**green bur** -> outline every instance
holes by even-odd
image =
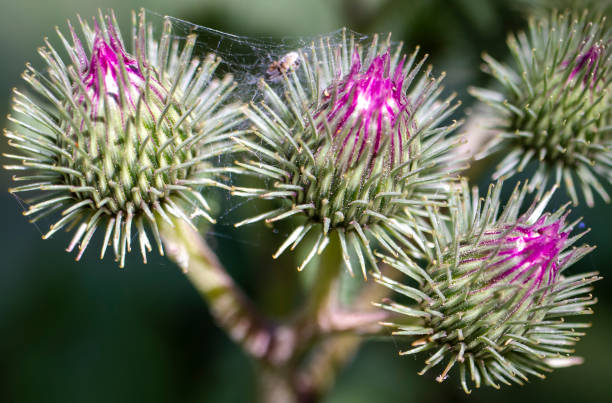
[[[91,51],[89,56],[71,24],[72,45],[58,30],[58,34],[72,63],[67,65],[50,43],[39,52],[48,66],[48,74],[42,74],[29,66],[23,77],[37,94],[33,98],[17,90],[13,106],[18,118],[10,118],[17,130],[5,132],[11,146],[21,153],[6,155],[22,163],[4,167],[24,174],[14,176],[13,180],[29,182],[11,189],[12,193],[35,192],[36,196],[25,201],[31,206],[24,213],[34,222],[47,215],[60,211],[61,218],[52,225],[44,239],[63,228],[77,228],[67,251],[78,247],[77,261],[81,257],[98,226],[106,227],[101,253],[102,258],[108,246],[112,245],[116,260],[124,267],[126,253],[131,250],[132,227],[136,228],[143,260],[152,247],[145,228],[150,227],[161,255],[163,251],[159,236],[158,219],[172,225],[175,218],[190,222],[199,215],[212,222],[208,204],[200,192],[200,187],[219,184],[214,180],[216,169],[208,162],[214,157],[230,152],[235,147],[228,137],[240,135],[233,128],[241,122],[240,106],[227,104],[227,100],[235,85],[230,74],[222,80],[213,79],[213,74],[220,60],[213,55],[201,59],[192,55],[197,37],[190,34],[181,50],[178,41],[171,40],[172,28],[169,19],[165,20],[160,40],[154,39],[143,13],[133,16],[134,37],[132,45],[134,56],[127,53],[113,14],[107,16],[100,14],[92,29],[86,22],[80,21],[84,43]]]
[[[265,220],[269,224],[292,216],[295,224],[290,235],[273,256],[277,257],[289,248],[294,249],[308,236],[315,240],[298,270],[302,269],[327,247],[331,236],[339,238],[345,266],[351,274],[356,260],[365,278],[368,268],[378,271],[374,245],[396,253],[420,257],[422,232],[428,230],[423,225],[422,214],[424,205],[443,205],[450,185],[464,165],[452,150],[460,143],[453,133],[460,123],[446,122],[459,104],[452,104],[454,95],[440,100],[443,76],[432,78],[431,66],[421,71],[427,57],[417,58],[418,48],[409,56],[402,56],[401,45],[375,36],[364,43],[358,43],[352,33],[342,30],[338,45],[332,45],[328,36],[304,48],[295,50],[299,64],[284,72],[278,81],[260,81],[264,100],[259,104],[252,104],[246,113],[253,126],[252,139],[237,140],[254,159],[236,163],[245,174],[259,179],[256,187],[234,187],[234,195],[278,201],[278,207],[240,222],[237,226]]]
[[[592,283],[600,279],[596,272],[573,275],[566,273],[569,267],[594,248],[585,245],[577,248],[572,246],[584,233],[569,236],[580,220],[566,224],[566,205],[552,214],[543,212],[554,190],[547,193],[540,201],[536,201],[520,216],[519,210],[527,192],[527,186],[517,187],[505,207],[500,209],[501,183],[491,187],[485,200],[479,198],[476,188],[471,195],[465,181],[450,199],[450,222],[443,222],[438,212],[430,209],[433,232],[432,247],[426,260],[429,264],[422,267],[400,257],[386,256],[382,260],[406,276],[398,280],[382,275],[377,278],[378,282],[405,298],[399,301],[386,300],[376,305],[396,314],[395,319],[384,324],[393,329],[394,335],[412,340],[411,348],[399,354],[406,356],[431,350],[421,374],[446,361],[446,366],[436,379],[440,382],[445,381],[453,367],[458,366],[460,383],[466,393],[470,393],[468,378],[477,388],[483,384],[499,388],[500,384],[523,383],[531,376],[541,377],[556,366],[578,363],[582,360],[571,355],[574,351],[572,347],[584,334],[579,329],[589,327],[589,323],[567,322],[566,317],[593,313],[589,306],[596,302],[590,293]],[[406,303],[406,298],[417,304]]]
[[[500,63],[488,55],[484,56],[485,70],[497,80],[499,89],[470,88],[470,93],[493,109],[489,111],[499,122],[489,128],[492,138],[477,158],[483,158],[503,150],[505,156],[497,166],[493,178],[510,177],[523,171],[533,160],[538,165],[530,181],[530,190],[536,190],[541,195],[552,180],[557,184],[563,183],[574,204],[578,204],[579,190],[589,206],[594,206],[594,190],[606,202],[611,201],[604,185],[612,183],[612,131],[611,82],[612,74],[609,47],[612,42],[611,30],[605,18],[598,21],[589,21],[590,15],[585,11],[580,17],[570,13],[552,15],[548,18],[530,20],[529,31],[509,36],[508,43],[514,62],[511,66]]]

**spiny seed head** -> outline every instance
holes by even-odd
[[[300,269],[325,248],[333,232],[339,237],[346,266],[352,272],[350,257],[355,252],[365,277],[367,261],[376,269],[376,261],[371,249],[371,241],[391,250],[419,250],[407,237],[395,238],[400,228],[410,227],[419,232],[423,204],[441,204],[455,173],[462,165],[449,151],[458,141],[450,135],[458,124],[440,125],[458,105],[450,105],[453,96],[439,101],[441,78],[431,78],[431,67],[419,74],[425,59],[417,60],[418,49],[407,57],[401,55],[401,46],[375,37],[365,46],[355,43],[355,37],[342,30],[340,44],[332,45],[329,37],[324,37],[305,48],[293,51],[299,62],[284,71],[277,81],[260,81],[264,99],[261,104],[251,106],[247,112],[256,137],[254,141],[238,140],[254,157],[252,161],[239,164],[243,172],[265,179],[260,188],[234,188],[234,194],[280,200],[283,206],[246,220],[237,225],[263,220],[273,222],[293,215],[302,217],[302,221],[274,256],[298,245],[307,233],[314,234],[316,242]]]
[[[152,25],[147,25],[143,12],[133,16],[134,32],[131,54],[127,51],[113,14],[99,16],[92,27],[80,19],[82,34],[81,39],[69,22],[70,42],[58,29],[58,34],[70,60],[65,61],[49,42],[39,52],[48,66],[45,75],[29,66],[23,76],[34,91],[34,97],[16,90],[13,109],[19,116],[10,119],[15,125],[15,131],[5,131],[9,144],[20,152],[6,156],[21,163],[5,167],[23,173],[13,180],[28,182],[9,191],[35,193],[25,214],[34,221],[60,210],[62,215],[43,238],[48,237],[62,228],[77,228],[68,250],[79,247],[78,260],[98,227],[106,225],[101,257],[111,242],[117,261],[123,266],[126,253],[131,249],[132,225],[137,228],[143,260],[151,246],[144,227],[150,226],[162,255],[157,223],[160,218],[172,226],[173,217],[189,221],[198,214],[212,221],[207,212],[208,205],[199,192],[201,186],[215,183],[206,172],[209,159],[231,149],[233,145],[223,140],[227,130],[240,120],[239,107],[223,104],[233,87],[230,75],[221,81],[211,78],[219,60],[213,54],[204,59],[192,56],[196,36],[189,36],[181,50],[178,42],[172,43],[170,21],[166,19],[160,41],[152,37]]]
[[[450,200],[450,224],[442,223],[435,213],[431,216],[435,248],[428,258],[429,264],[424,269],[402,258],[384,257],[386,262],[413,280],[403,282],[381,275],[376,281],[414,301],[414,305],[388,300],[378,305],[398,314],[398,323],[388,323],[396,335],[412,337],[412,348],[400,354],[413,354],[424,351],[432,351],[421,374],[445,361],[446,365],[437,379],[440,383],[449,376],[449,372],[457,363],[461,385],[469,394],[468,377],[477,388],[482,384],[499,388],[499,383],[523,383],[529,374],[541,377],[562,359],[567,363],[580,362],[578,357],[569,357],[574,351],[571,347],[583,334],[576,330],[589,326],[585,323],[567,323],[565,317],[592,313],[590,306],[596,302],[589,293],[592,289],[590,284],[599,279],[596,273],[569,275],[566,269],[593,249],[589,246],[571,247],[583,234],[570,237],[570,233],[579,221],[567,223],[566,205],[552,214],[543,212],[553,192],[546,193],[541,201],[536,200],[521,216],[519,212],[528,186],[516,187],[509,201],[500,213],[500,183],[490,188],[486,199],[479,200],[476,188],[471,194],[465,181]],[[410,325],[403,324],[402,316],[411,318]]]
[[[508,43],[515,61],[512,66],[506,66],[485,55],[485,70],[495,77],[504,88],[500,91],[472,88],[470,93],[493,108],[489,113],[496,113],[500,118],[490,131],[495,135],[477,158],[483,158],[502,150],[505,156],[499,164],[493,178],[510,176],[522,171],[534,159],[538,165],[531,181],[531,190],[538,189],[541,196],[552,176],[556,183],[563,182],[574,204],[578,203],[578,188],[589,206],[594,206],[593,189],[608,203],[610,198],[603,185],[612,183],[612,166],[610,156],[612,148],[612,111],[610,107],[612,84],[612,60],[609,48],[612,43],[612,32],[604,17],[596,21],[589,21],[589,14],[585,11],[581,17],[568,13],[558,15],[554,13],[548,18],[530,21],[528,34],[510,35]]]

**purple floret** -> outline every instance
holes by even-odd
[[[493,235],[504,234],[500,238],[480,242],[481,246],[494,246],[495,256],[488,254],[476,259],[465,259],[462,263],[478,260],[483,262],[493,260],[485,269],[487,273],[493,274],[481,288],[475,289],[470,293],[474,294],[496,286],[515,285],[526,288],[527,292],[516,306],[515,310],[539,289],[552,285],[559,274],[559,269],[565,262],[560,260],[559,254],[566,248],[569,232],[563,232],[564,220],[563,218],[546,225],[546,216],[542,216],[537,222],[531,225],[517,225],[504,231],[486,232],[485,235]],[[483,269],[478,268],[471,271],[473,273]],[[570,258],[571,254],[564,258],[565,261]]]
[[[598,73],[601,59],[604,57],[604,46],[600,44],[595,44],[589,48],[586,52],[578,56],[575,65],[570,74],[568,80],[572,80],[584,70],[583,82],[585,85],[590,81],[590,87],[593,88],[599,78]]]
[[[109,23],[108,32],[108,40],[106,40],[97,24],[95,30],[91,58],[87,60],[86,54],[80,42],[71,28],[75,42],[75,48],[81,80],[92,107],[91,116],[96,117],[104,113],[99,104],[110,96],[117,105],[121,105],[122,99],[126,100],[129,107],[134,109],[143,92],[147,80],[142,69],[146,69],[148,64],[143,60],[140,64],[134,57],[127,53],[113,26]],[[150,77],[148,88],[161,102],[164,98],[162,88],[157,79]],[[84,103],[85,97],[80,88],[77,88],[77,100]]]
[[[374,57],[367,70],[363,71],[359,53],[355,50],[349,74],[324,91],[323,102],[324,107],[315,114],[318,131],[325,130],[326,123],[330,128],[332,135],[338,139],[336,154],[339,159],[345,160],[346,167],[359,160],[368,148],[370,161],[380,155],[382,146],[388,141],[390,166],[402,162],[403,144],[409,138],[408,123],[409,117],[408,100],[403,91],[403,84],[405,77],[403,69],[404,60],[400,61],[391,73],[390,56],[388,52]]]

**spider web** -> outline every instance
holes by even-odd
[[[342,42],[343,34],[354,38],[355,46],[368,41],[372,37],[347,29],[341,29],[315,36],[289,36],[281,38],[276,38],[268,36],[240,36],[191,23],[174,17],[162,15],[146,9],[147,20],[161,26],[163,19],[168,19],[172,24],[174,38],[180,41],[184,41],[188,35],[196,34],[197,38],[194,53],[198,56],[205,56],[210,53],[214,53],[222,59],[216,73],[219,78],[226,73],[232,73],[238,86],[238,96],[245,102],[258,100],[259,93],[257,84],[260,79],[266,79],[266,71],[272,62],[279,61],[290,52],[309,49],[321,50],[329,46],[333,48],[339,47]]]
[[[236,87],[231,98],[232,102],[256,103],[262,100],[259,82],[263,79],[281,95],[282,80],[271,79],[266,72],[272,63],[279,62],[289,53],[303,51],[322,51],[329,48],[333,49],[340,48],[344,38],[352,38],[356,47],[371,40],[371,36],[358,33],[348,29],[342,29],[315,36],[291,36],[280,38],[265,36],[240,36],[199,25],[173,17],[162,15],[146,9],[147,20],[157,28],[161,27],[164,19],[171,21],[173,38],[181,43],[191,34],[197,35],[194,56],[204,57],[212,53],[219,57],[221,61],[215,73],[216,78],[221,78],[227,74],[232,74]],[[237,218],[256,215],[266,210],[259,211],[260,205],[247,198],[232,197],[229,192],[225,192],[223,205],[220,213],[216,218],[218,223],[207,235],[241,243],[253,245],[253,240],[242,237],[241,230],[233,227]],[[291,231],[280,223],[271,230],[285,239]],[[217,163],[221,165],[232,162],[219,157]],[[234,177],[230,173],[228,183],[234,182]],[[245,122],[245,129],[250,123]],[[246,211],[247,206],[250,210]]]

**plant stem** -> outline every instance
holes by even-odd
[[[257,368],[257,387],[258,397],[257,401],[260,403],[274,403],[278,402],[289,403],[302,403],[307,401],[299,397],[298,392],[293,381],[292,372],[285,368],[281,369],[276,367],[260,363]]]
[[[165,224],[161,226],[161,235],[165,245],[168,257],[174,261],[184,272],[199,293],[208,304],[212,315],[219,326],[225,330],[232,340],[242,347],[248,354],[256,358],[278,362],[286,361],[293,349],[294,339],[291,331],[284,327],[273,324],[257,311],[255,307],[238,287],[200,235],[194,228],[181,220],[175,220],[173,227]]]
[[[308,299],[305,304],[304,317],[311,320],[316,323],[319,323],[320,316],[326,313],[329,309],[329,305],[335,303],[334,298],[336,297],[342,260],[340,241],[337,235],[334,232],[330,237],[330,243],[325,249],[321,256],[312,290],[310,291]]]
[[[331,389],[338,374],[356,354],[364,340],[364,336],[380,334],[382,327],[379,322],[388,319],[389,313],[384,311],[371,309],[371,301],[377,301],[387,296],[389,292],[387,288],[379,286],[375,281],[369,281],[354,300],[350,311],[340,311],[332,312],[332,316],[340,314],[344,318],[340,324],[338,318],[331,318],[332,327],[331,331],[338,331],[342,324],[347,324],[352,322],[352,326],[348,325],[343,333],[336,334],[322,341],[313,352],[310,362],[299,372],[297,382],[305,388],[309,389],[314,396],[323,397]]]
[[[257,361],[257,376],[261,403],[314,403],[321,399],[333,383],[336,374],[354,353],[360,344],[362,334],[372,334],[381,330],[377,322],[385,318],[368,309],[369,302],[378,299],[380,292],[387,292],[384,287],[375,287],[374,281],[366,285],[350,310],[340,307],[338,283],[342,260],[339,239],[332,235],[330,243],[323,253],[312,289],[296,319],[286,324],[274,323],[259,312],[234,282],[197,230],[181,220],[175,220],[174,226],[161,225],[161,235],[168,255],[183,271],[206,302],[217,323],[246,353]]]
[[[340,305],[340,288],[339,284],[342,267],[342,258],[339,238],[333,233],[329,244],[321,257],[316,279],[301,320],[300,335],[298,347],[306,350],[306,359],[296,371],[295,376],[296,388],[300,391],[301,401],[315,402],[320,400],[332,386],[337,374],[356,353],[365,335],[378,334],[382,328],[378,323],[388,317],[388,312],[372,309],[371,302],[379,299],[386,295],[387,289],[379,286],[373,281],[368,282],[348,308]]]

